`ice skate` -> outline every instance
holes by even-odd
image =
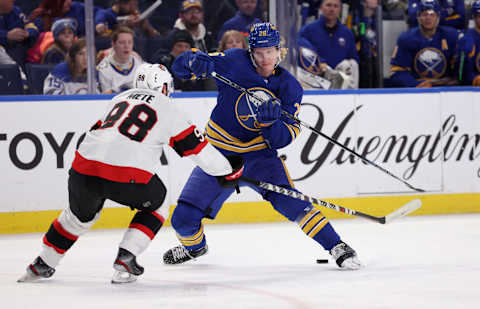
[[[32,282],[37,281],[43,278],[47,278],[51,277],[54,273],[55,269],[49,266],[39,257],[37,257],[32,264],[31,264],[27,267],[26,272],[22,277],[17,280],[17,282]]]
[[[206,245],[199,249],[191,251],[188,250],[184,247],[180,245],[169,250],[164,253],[163,259],[165,264],[180,264],[196,258],[200,256],[205,255],[208,251],[208,246]]]
[[[127,283],[136,281],[138,276],[144,273],[144,268],[138,264],[137,264],[135,255],[127,250],[120,248],[116,259],[113,265],[115,271],[112,278],[111,283],[117,284],[122,283]]]
[[[337,264],[341,268],[347,270],[356,270],[361,269],[362,265],[357,256],[356,252],[352,248],[342,241],[341,241],[331,249],[330,253]]]

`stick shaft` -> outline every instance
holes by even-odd
[[[385,224],[385,217],[378,217],[374,216],[351,209],[341,206],[309,196],[299,192],[295,191],[269,183],[256,180],[241,176],[241,180],[247,183],[252,184],[260,188],[288,196],[292,198],[308,202],[334,210],[349,215],[362,217],[379,223]]]
[[[425,192],[423,189],[417,188],[413,186],[404,180],[382,167],[370,160],[359,154],[355,151],[334,140],[334,139],[318,130],[307,123],[299,119],[293,115],[285,111],[282,111],[282,114],[303,126],[315,133],[323,137],[332,143],[338,146],[378,169],[397,180],[401,182],[411,189],[420,192]],[[234,82],[223,76],[213,71],[212,75],[213,77],[234,88],[242,92],[246,93],[250,96],[261,102],[265,101],[264,100],[250,91],[242,87]]]

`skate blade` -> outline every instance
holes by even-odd
[[[137,279],[139,277],[132,274],[127,272],[121,271],[116,270],[113,275],[111,281],[112,284],[121,284],[135,282]]]
[[[357,257],[352,257],[354,258],[349,258],[345,260],[342,264],[340,268],[342,270],[350,271],[351,270],[358,270],[364,267],[364,266]]]
[[[30,282],[34,282],[38,281],[43,278],[34,274],[32,274],[28,272],[27,271],[24,275],[17,280],[18,283]]]

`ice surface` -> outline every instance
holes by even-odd
[[[145,267],[145,273],[134,284],[112,285],[110,281],[113,271],[112,265],[123,230],[91,231],[81,237],[64,258],[53,277],[37,283],[17,283],[25,268],[39,253],[42,234],[0,235],[0,308],[57,308],[61,309],[112,308],[184,308],[188,309],[211,308],[380,308],[480,308],[480,214],[403,218],[389,225],[381,225],[360,219],[350,220],[333,220],[333,225],[345,241],[357,251],[365,267],[358,271],[340,271],[332,261],[328,264],[315,264],[316,258],[327,258],[328,254],[309,238],[293,223],[226,225],[206,225],[205,230],[210,250],[208,254],[195,261],[182,265],[167,266],[162,263],[163,252],[178,243],[171,227],[161,230],[149,249],[138,258],[138,262]]]

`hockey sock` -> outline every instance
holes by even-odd
[[[310,237],[319,243],[324,249],[329,251],[334,246],[340,241],[340,238],[331,225],[328,221],[326,217],[324,217],[320,210],[314,207],[309,208],[311,209],[306,209],[307,213],[303,217],[297,221],[300,227],[306,235]]]
[[[181,236],[177,231],[177,237],[183,246],[189,250],[190,251],[196,250],[202,248],[206,245],[206,238],[204,234],[203,225],[202,223],[200,227],[200,228],[196,234],[189,236]]]
[[[59,263],[64,254],[71,248],[81,234],[87,232],[90,228],[99,218],[99,213],[97,213],[92,221],[86,222],[82,222],[73,214],[69,208],[67,208],[62,212],[58,218],[54,220],[49,229],[43,238],[43,247],[40,256],[48,266],[55,268]]]
[[[53,249],[53,251],[46,248],[42,251],[41,258],[51,267],[55,268],[58,264],[60,260],[66,252],[71,248],[78,238],[78,236],[71,233],[67,231],[56,218],[51,225],[49,229],[43,238],[43,244],[49,248]]]
[[[155,211],[138,211],[133,218],[120,244],[120,247],[126,249],[136,256],[142,253],[149,245],[162,226],[165,220],[164,217]]]

